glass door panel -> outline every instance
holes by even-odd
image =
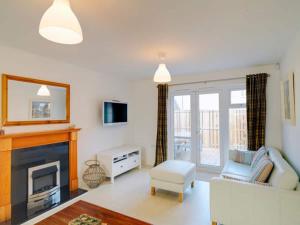
[[[235,90],[231,90],[230,93],[229,117],[229,149],[233,150],[237,149],[238,150],[247,150],[247,120],[246,99],[246,90],[244,89],[237,89]]]
[[[229,148],[232,150],[247,150],[247,115],[246,108],[230,108],[229,111]]]
[[[220,121],[219,98],[219,93],[205,93],[203,94],[199,94],[199,124],[198,122],[199,129],[198,136],[199,152],[200,150],[199,159],[199,166],[204,167],[221,167],[220,140]]]
[[[244,86],[226,87],[209,87],[205,88],[196,86],[192,88],[186,86],[176,90],[172,90],[170,97],[170,124],[169,129],[171,129],[169,133],[169,156],[173,159],[190,161],[196,163],[200,170],[211,172],[220,172],[224,163],[227,159],[228,150],[233,149],[237,149],[242,150],[247,149],[247,132],[246,99],[246,92]]]
[[[189,95],[181,95],[177,96],[174,96],[173,99],[173,138],[174,154],[174,158],[178,160],[182,160],[191,161],[192,159],[192,150],[191,137],[192,133],[191,128],[191,96]]]

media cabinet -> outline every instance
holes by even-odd
[[[122,146],[116,148],[103,151],[102,150],[99,154],[99,159],[100,163],[104,170],[106,174],[106,176],[110,178],[112,183],[114,183],[114,179],[115,177],[124,173],[134,168],[141,168],[141,148],[137,146]]]

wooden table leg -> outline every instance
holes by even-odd
[[[155,187],[151,187],[151,195],[155,195],[156,191]]]
[[[179,202],[182,203],[183,202],[184,194],[183,193],[179,193],[178,198]]]

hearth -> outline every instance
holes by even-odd
[[[28,169],[28,195],[27,204],[28,216],[32,215],[41,210],[48,208],[57,204],[60,202],[60,161],[55,161],[55,162],[44,164],[38,166],[32,167]]]

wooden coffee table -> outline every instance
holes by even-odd
[[[107,223],[107,225],[152,225],[150,224],[136,219],[101,207],[95,205],[84,201],[78,201],[70,206],[41,221],[42,222],[36,223],[39,225],[68,225],[69,222],[75,218],[76,218],[83,214],[87,214],[90,216],[101,219],[103,223]]]

